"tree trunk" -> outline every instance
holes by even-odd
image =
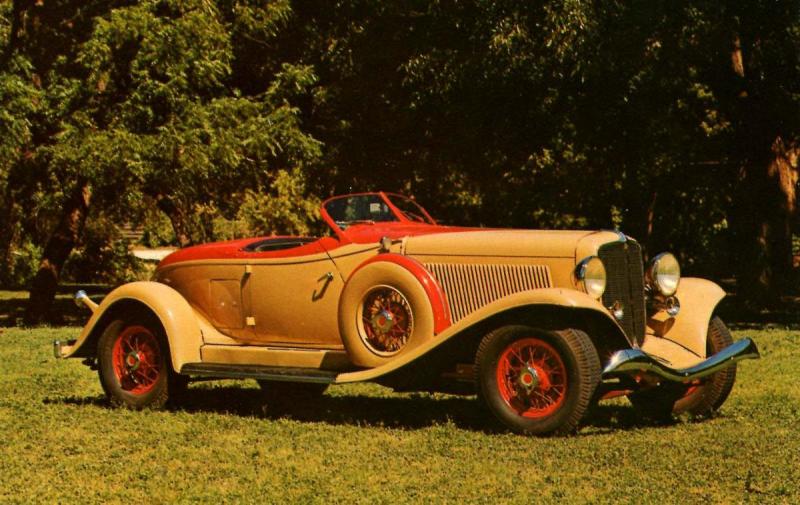
[[[181,210],[169,197],[162,195],[156,195],[155,197],[158,208],[167,215],[171,223],[177,239],[178,243],[181,248],[190,246],[193,242],[185,214]]]
[[[64,207],[64,211],[58,225],[48,241],[41,260],[38,271],[33,281],[24,320],[26,325],[39,324],[48,317],[57,289],[61,270],[70,253],[77,243],[83,231],[90,203],[91,193],[89,182],[81,179]]]
[[[798,178],[797,163],[798,149],[777,138],[772,147],[772,158],[760,167],[751,167],[744,179],[744,190],[748,203],[742,206],[739,218],[740,237],[744,252],[739,262],[738,289],[744,300],[755,306],[771,306],[779,301],[779,296],[787,291],[792,270],[792,231],[797,212],[795,185]]]
[[[8,44],[5,50],[4,59],[6,64],[10,60],[14,52],[18,46],[21,34],[23,21],[22,19],[24,11],[28,9],[32,6],[32,0],[14,0],[12,4],[12,11],[10,23],[11,24],[8,36]]]
[[[763,97],[758,97],[749,92],[741,39],[734,37],[731,59],[731,69],[741,85],[736,100],[740,135],[737,141],[743,172],[740,189],[732,215],[735,242],[733,246],[737,268],[737,292],[743,301],[755,307],[775,305],[788,288],[792,269],[792,232],[797,213],[796,186],[798,179],[798,154],[800,150],[793,139],[784,139],[779,131],[779,124],[769,113]]]
[[[18,205],[10,188],[6,188],[5,201],[1,208],[4,214],[0,220],[0,237],[4,237],[0,244],[0,284],[11,287],[13,287],[14,281],[12,277],[14,266],[14,261],[13,254],[15,247],[19,245]]]

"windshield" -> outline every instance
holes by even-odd
[[[381,193],[368,193],[370,194],[350,195],[332,199],[325,203],[324,209],[337,226],[342,230],[356,224],[372,224],[380,222],[387,222],[410,221],[431,224],[436,224],[423,208],[410,199],[401,195],[392,194],[388,195]]]
[[[393,194],[388,194],[387,196],[391,202],[403,215],[407,220],[430,224],[436,224],[433,220],[423,208],[411,199],[401,195]]]
[[[367,224],[379,222],[399,221],[387,204],[380,195],[376,194],[348,196],[332,200],[325,205],[325,209],[336,224],[343,230],[347,227],[354,224]]]

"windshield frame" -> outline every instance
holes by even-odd
[[[328,225],[339,237],[344,238],[346,233],[344,228],[340,227],[327,210],[328,205],[332,202],[347,198],[359,197],[378,196],[387,206],[395,219],[390,221],[353,221],[353,225],[364,224],[379,224],[397,223],[425,225],[437,225],[436,221],[432,218],[428,212],[412,198],[396,193],[374,192],[364,192],[335,196],[324,201],[321,205],[321,215],[323,219]],[[409,202],[422,212],[421,216],[425,221],[410,219],[393,201],[393,199],[400,199]]]

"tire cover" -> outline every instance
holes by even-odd
[[[347,282],[340,297],[338,321],[343,343],[353,364],[363,367],[376,367],[395,359],[434,336],[434,319],[431,304],[422,285],[416,277],[404,267],[388,261],[375,261],[357,270]],[[410,307],[412,322],[411,334],[403,347],[394,353],[378,353],[365,342],[364,327],[360,320],[364,302],[371,291],[379,287],[386,287],[398,291]]]

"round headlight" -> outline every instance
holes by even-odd
[[[578,281],[589,295],[596,299],[600,299],[604,292],[606,287],[606,271],[601,259],[595,256],[591,256],[584,259],[576,265],[575,275]]]
[[[680,266],[675,256],[670,253],[661,253],[651,260],[647,273],[647,279],[651,287],[655,289],[664,296],[672,296],[677,290],[680,280]]]

